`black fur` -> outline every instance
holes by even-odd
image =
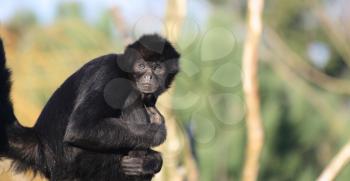
[[[41,174],[52,180],[102,180],[109,181],[116,180],[120,181],[127,180],[150,180],[154,174],[160,170],[162,161],[160,153],[148,149],[165,141],[166,133],[164,122],[160,124],[150,123],[148,115],[144,106],[154,106],[157,96],[168,88],[178,71],[178,63],[179,55],[169,42],[156,35],[146,35],[127,48],[124,54],[110,54],[92,60],[68,78],[54,93],[47,103],[33,128],[26,128],[20,125],[15,117],[10,99],[10,73],[5,64],[5,55],[2,43],[0,53],[0,152],[0,156],[13,159],[13,166],[18,171],[32,170]],[[167,64],[167,73],[165,84],[158,94],[143,96],[136,89],[131,75],[130,68],[136,56],[142,56],[148,61],[158,60]],[[142,163],[147,174],[135,176],[128,176],[121,170],[121,160],[129,156],[138,158]]]

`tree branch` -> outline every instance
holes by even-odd
[[[264,4],[264,0],[248,0],[248,31],[246,39],[244,48],[243,61],[243,86],[246,104],[247,106],[247,117],[246,121],[247,129],[247,136],[246,155],[244,168],[243,173],[243,181],[252,181],[257,180],[259,167],[259,162],[261,151],[263,146],[263,142],[264,136],[262,122],[260,112],[260,100],[259,95],[257,75],[258,65],[258,50],[262,28],[262,22],[261,17],[263,9]]]

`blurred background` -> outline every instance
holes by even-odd
[[[171,90],[163,95],[158,105],[165,115],[169,132],[167,142],[157,149],[163,152],[165,162],[162,171],[154,180],[189,180],[218,181],[241,180],[246,154],[247,133],[245,121],[247,111],[242,85],[242,59],[245,39],[247,32],[247,0],[131,0],[127,1],[117,0],[30,0],[24,1],[0,0],[0,36],[4,39],[9,65],[13,73],[13,89],[12,96],[17,117],[23,125],[32,126],[52,93],[66,78],[91,59],[109,53],[122,53],[126,45],[146,33],[159,33],[173,41],[176,48],[181,54],[181,70]],[[261,154],[257,180],[278,181],[298,180],[303,181],[315,180],[348,140],[350,136],[350,13],[350,0],[308,0],[302,1],[280,0],[266,0],[262,19],[264,28],[259,46],[259,68],[258,75],[262,124],[265,132],[263,148]],[[2,161],[0,180],[44,180],[39,176],[35,177],[30,173],[23,175],[18,175],[8,171],[9,161]],[[343,168],[335,180],[344,181],[350,180],[350,166]]]

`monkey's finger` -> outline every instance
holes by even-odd
[[[143,162],[142,161],[138,162],[134,162],[136,161],[132,162],[122,162],[121,165],[123,167],[127,168],[127,167],[140,168],[143,166]]]
[[[134,176],[142,175],[142,173],[134,172],[124,172],[125,175]]]
[[[151,108],[149,109],[149,113],[153,114],[157,114],[157,110],[156,112],[155,109]]]
[[[121,159],[124,160],[137,159],[141,159],[137,157],[125,156]]]
[[[131,160],[124,160],[122,161],[122,165],[131,165],[135,164],[138,165],[142,165],[143,161],[140,159],[135,159],[137,160],[133,159]]]
[[[132,163],[136,164],[140,164],[144,161],[140,160],[127,160],[120,162],[123,164],[134,164]]]
[[[123,169],[123,172],[127,175],[141,175],[142,174],[142,170],[140,169]]]
[[[123,163],[122,168],[136,168],[134,169],[138,168],[142,168],[142,164],[124,164]]]
[[[133,170],[131,169],[136,170],[141,170],[143,167],[140,165],[123,165],[120,167],[124,170]]]
[[[143,172],[143,169],[141,168],[123,168],[123,171],[128,172],[141,172],[139,173]]]
[[[122,157],[122,161],[135,161],[142,160],[140,158],[132,157],[127,156],[123,158]]]

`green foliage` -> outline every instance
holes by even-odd
[[[66,3],[61,3],[58,8],[57,15],[58,18],[73,18],[82,19],[82,8],[80,4],[81,3],[75,2],[64,2]]]
[[[32,11],[24,9],[24,10],[16,12],[15,14],[10,20],[7,26],[8,26],[10,30],[18,35],[22,35],[23,34],[27,31],[31,29],[33,27],[37,25],[38,21],[36,16]]]

